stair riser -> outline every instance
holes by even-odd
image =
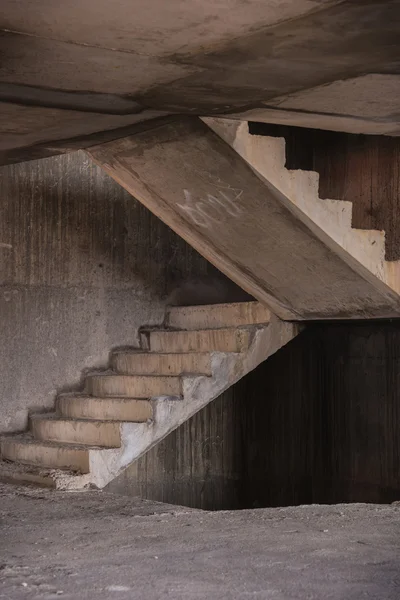
[[[8,460],[50,468],[54,468],[67,469],[84,473],[89,473],[89,453],[87,450],[59,448],[60,447],[49,447],[33,444],[22,444],[17,442],[7,441],[3,440],[0,445],[2,458],[8,459]]]
[[[183,307],[174,307],[170,308],[167,314],[167,325],[173,328],[189,330],[211,329],[243,326],[255,324],[262,324],[269,323],[270,319],[270,311],[258,302],[244,302],[239,303],[205,306]]]
[[[186,352],[210,352],[214,351],[225,352],[240,352],[249,348],[250,336],[248,330],[236,330],[232,329],[228,330],[221,329],[197,332],[198,331],[175,331],[165,332],[159,331],[150,333],[150,351],[155,352],[169,352],[173,353]]]
[[[86,384],[86,391],[94,396],[106,397],[147,398],[162,396],[181,396],[181,383],[179,378],[175,377],[160,377],[120,376],[93,376],[88,378]]]
[[[105,399],[88,398],[80,399],[64,398],[60,397],[57,401],[57,412],[61,415],[70,418],[114,421],[137,422],[145,422],[152,417],[152,407],[150,402],[144,400],[142,401],[107,398]]]
[[[39,440],[92,445],[113,448],[120,447],[121,443],[120,431],[120,427],[118,423],[71,422],[60,420],[41,420],[36,418],[32,420],[31,425],[32,435]]]
[[[122,374],[133,375],[137,374],[177,376],[184,374],[192,374],[211,375],[211,359],[210,354],[206,353],[176,354],[137,354],[121,353],[114,356],[112,360],[113,369],[117,372]]]

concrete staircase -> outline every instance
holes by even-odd
[[[400,262],[385,260],[385,235],[383,231],[366,231],[352,228],[352,204],[339,199],[325,200],[319,198],[319,176],[315,172],[285,169],[285,143],[283,139],[249,134],[248,123],[229,119],[182,117],[156,123],[125,138],[92,147],[88,153],[97,164],[215,266],[243,289],[268,307],[283,320],[296,321],[347,319],[391,318],[400,316]]]
[[[288,170],[286,165],[285,138],[250,134],[247,122],[213,118],[203,118],[204,122],[225,141],[260,175],[273,185],[295,206],[352,257],[371,273],[395,292],[400,295],[400,261],[385,261],[385,232],[380,230],[361,230],[352,227],[352,202],[336,199],[320,199],[319,194],[319,172],[299,170]]]
[[[172,431],[298,334],[298,326],[280,321],[258,302],[170,308],[167,312],[164,328],[141,331],[141,349],[117,352],[112,355],[110,371],[87,375],[84,393],[60,395],[56,400],[55,413],[33,414],[30,419],[30,431],[20,435],[3,436],[0,441],[0,479],[18,483],[31,483],[63,489],[103,488],[124,469]]]

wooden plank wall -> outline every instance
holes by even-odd
[[[400,499],[400,437],[398,433],[400,410],[400,322],[383,323],[323,324],[313,326],[249,376],[246,383],[247,395],[245,407],[246,418],[243,437],[247,440],[244,467],[246,506],[274,506],[288,504],[350,502],[389,502]]]
[[[123,474],[108,486],[109,491],[148,498],[164,502],[212,510],[241,508],[244,502],[242,481],[243,465],[243,446],[241,438],[242,407],[245,396],[243,392],[244,379],[198,413],[128,468]]]

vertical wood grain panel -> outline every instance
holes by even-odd
[[[133,464],[106,488],[110,491],[148,498],[159,501],[212,510],[242,508],[243,502],[242,494],[243,452],[242,423],[243,415],[242,411],[244,395],[243,383],[239,382],[177,429],[144,456]]]

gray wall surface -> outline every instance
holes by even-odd
[[[26,427],[28,409],[52,407],[57,392],[77,389],[86,370],[107,367],[110,351],[121,346],[137,346],[139,325],[161,323],[167,295],[181,282],[191,277],[211,274],[221,277],[207,262],[116,183],[93,164],[82,151],[66,155],[2,167],[0,175],[0,432],[22,431]]]

